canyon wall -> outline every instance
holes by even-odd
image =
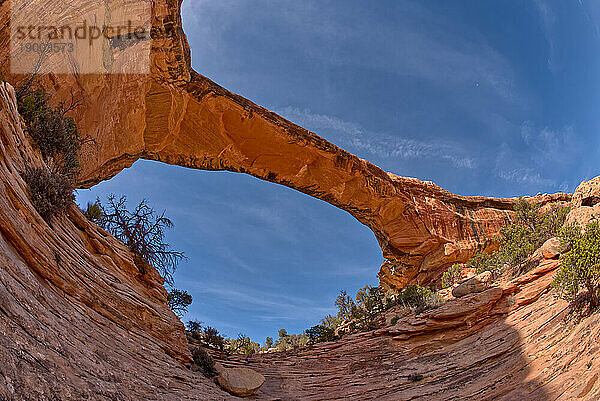
[[[17,111],[12,87],[0,83],[0,400],[168,400],[229,399],[214,384],[184,367],[191,359],[183,329],[183,325],[168,307],[162,278],[153,268],[145,275],[140,274],[130,251],[120,242],[86,219],[73,203],[68,215],[47,222],[41,218],[29,199],[26,185],[20,175],[27,168],[44,166],[40,153],[31,146],[29,138],[23,131],[22,121]]]
[[[82,134],[88,140],[80,154],[82,167],[79,182],[80,187],[88,187],[109,178],[143,158],[200,170],[224,170],[243,173],[292,188],[341,208],[371,229],[380,245],[385,261],[379,272],[380,283],[386,288],[398,288],[410,283],[425,284],[438,277],[453,263],[465,261],[477,252],[494,246],[491,240],[510,219],[516,199],[457,196],[431,183],[393,175],[238,95],[233,94],[191,69],[190,50],[182,28],[179,1],[161,0],[153,3],[152,31],[151,74],[142,75],[108,74],[78,74],[74,65],[72,74],[46,74],[38,76],[38,82],[50,94],[53,103],[68,100],[72,94],[81,104],[73,113]],[[8,1],[0,6],[0,49],[0,69],[11,82],[23,81],[24,77],[10,74],[8,51],[10,41]],[[540,204],[569,201],[570,194],[536,196],[531,200]],[[84,8],[89,1],[78,0],[73,4]],[[52,63],[50,58],[43,62]]]

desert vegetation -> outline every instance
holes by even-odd
[[[41,90],[22,89],[17,91],[18,109],[24,120],[29,134],[39,148],[46,164],[46,167],[27,167],[22,176],[28,186],[30,196],[36,209],[45,220],[49,221],[54,217],[65,213],[73,202],[73,179],[79,166],[77,155],[80,145],[79,133],[73,119],[65,115],[77,107],[77,103],[73,98],[70,104],[60,103],[57,108],[48,107],[46,94]]]
[[[73,188],[71,181],[64,175],[58,172],[42,167],[28,168],[23,172],[22,177],[28,186],[31,200],[38,213],[47,221],[57,215],[64,214],[69,208],[74,201]]]
[[[71,178],[76,174],[79,164],[77,153],[81,145],[79,133],[73,118],[65,114],[76,109],[80,104],[72,97],[70,103],[62,102],[55,108],[48,106],[46,93],[41,89],[24,92],[18,96],[18,110],[23,117],[29,133],[39,148],[45,161],[52,170]]]
[[[203,326],[201,322],[191,320],[187,324],[187,331],[189,336],[205,345],[222,351],[226,354],[250,354],[263,352],[286,351],[317,343],[337,340],[348,334],[375,329],[383,324],[382,316],[384,312],[394,307],[404,308],[412,313],[419,313],[440,306],[444,301],[434,290],[418,286],[412,286],[396,293],[386,293],[378,287],[366,286],[358,290],[355,297],[349,296],[346,291],[341,291],[335,302],[338,314],[325,316],[319,323],[297,334],[289,334],[286,329],[280,329],[275,338],[267,336],[262,345],[241,334],[234,338],[225,337],[215,329],[209,326]]]
[[[88,218],[109,232],[116,238],[128,246],[137,258],[136,262],[141,273],[145,273],[146,265],[152,265],[158,270],[169,286],[173,286],[173,275],[180,260],[185,258],[184,253],[173,249],[165,241],[165,230],[174,227],[173,222],[163,213],[159,214],[149,205],[146,199],[141,200],[132,210],[128,209],[126,196],[122,196],[117,199],[115,195],[110,195],[104,204],[98,198],[95,203],[88,205],[84,213]]]
[[[515,217],[512,223],[501,229],[497,242],[501,245],[498,250],[490,254],[479,252],[463,266],[475,269],[476,273],[481,273],[485,271],[490,271],[496,279],[504,275],[515,277],[528,272],[535,264],[530,259],[531,254],[550,238],[559,236],[564,225],[569,208],[555,206],[546,211],[542,211],[539,206],[532,204],[521,197],[515,208]],[[442,278],[441,287],[450,287],[460,276],[461,265],[454,265]]]
[[[600,222],[593,221],[584,228],[574,225],[567,226],[561,231],[562,247],[568,250],[561,258],[561,267],[555,277],[553,285],[557,292],[558,297],[571,302],[571,310],[581,314],[590,313],[597,310],[600,305]]]

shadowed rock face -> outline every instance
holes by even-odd
[[[178,1],[163,0],[153,3],[151,75],[43,75],[39,81],[51,95],[54,102],[69,98],[71,93],[83,104],[73,113],[83,135],[96,141],[87,145],[81,150],[82,169],[78,184],[82,187],[88,187],[111,177],[141,158],[202,170],[224,170],[249,174],[258,178],[287,186],[327,202],[346,211],[373,230],[386,260],[378,273],[383,287],[398,288],[410,283],[425,284],[440,276],[449,265],[469,259],[474,253],[495,246],[490,239],[509,221],[515,199],[455,196],[432,183],[393,175],[265,109],[224,89],[191,69],[189,47],[181,26],[180,5]],[[532,201],[542,204],[570,200],[570,194],[536,196]],[[1,70],[13,81],[21,79],[9,75],[8,51],[0,55]],[[8,26],[8,1],[0,4],[0,26]],[[9,33],[7,29],[0,31],[0,49],[8,49]]]

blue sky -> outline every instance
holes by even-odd
[[[193,68],[225,87],[268,108],[395,174],[430,180],[456,193],[467,195],[513,196],[543,192],[573,191],[580,181],[599,175],[600,81],[600,3],[582,0],[480,1],[364,1],[185,0],[183,6],[184,27],[191,47]],[[185,319],[199,319],[232,335],[242,332],[259,340],[283,327],[294,333],[316,323],[322,315],[333,311],[333,301],[340,288],[352,292],[367,284],[374,284],[382,257],[372,233],[344,212],[286,188],[241,175],[187,170],[142,160],[109,181],[77,194],[80,204],[112,193],[128,195],[132,203],[146,197],[157,210],[166,210],[177,226],[167,234],[172,245],[185,251],[189,259],[180,265],[175,284],[192,292],[195,301]]]

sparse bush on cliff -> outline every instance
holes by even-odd
[[[70,104],[60,103],[56,109],[47,106],[47,99],[44,90],[39,89],[30,91],[18,97],[18,108],[26,123],[28,131],[40,149],[44,159],[51,169],[64,175],[70,177],[74,176],[79,166],[77,154],[80,148],[79,134],[73,118],[66,116],[68,112],[73,110],[79,105],[72,99]]]
[[[74,200],[73,187],[69,179],[59,173],[43,168],[27,169],[23,174],[23,178],[29,188],[29,195],[34,206],[40,215],[47,221],[58,215],[65,213],[68,209]]]
[[[565,207],[552,207],[548,212],[541,212],[539,206],[532,204],[521,197],[515,207],[515,219],[511,224],[501,229],[499,238],[500,249],[492,254],[478,253],[468,262],[466,266],[475,268],[478,274],[487,271],[493,272],[495,279],[508,268],[517,268],[512,272],[515,276],[525,273],[533,267],[533,263],[527,263],[529,257],[547,240],[558,235],[566,219],[569,209]]]
[[[306,334],[308,337],[310,343],[316,343],[320,342],[333,341],[339,337],[336,333],[337,328],[341,325],[342,319],[338,316],[327,315],[326,317],[321,320],[318,324],[306,330]]]
[[[201,371],[206,377],[210,378],[215,377],[218,373],[215,367],[215,363],[213,359],[207,351],[207,350],[202,347],[194,347],[191,351],[194,364],[191,370]]]
[[[341,291],[335,302],[338,309],[338,317],[342,323],[340,325],[347,325],[350,332],[354,331],[371,330],[377,328],[379,318],[381,313],[397,305],[412,309],[417,313],[440,306],[443,302],[440,296],[431,290],[427,288],[419,286],[410,286],[396,294],[386,293],[382,291],[379,287],[367,286],[358,291],[355,299],[347,295],[346,291]]]
[[[570,250],[561,257],[562,265],[555,277],[553,287],[557,289],[557,296],[571,302],[572,310],[579,312],[587,311],[592,312],[600,307],[600,225],[599,221],[593,221],[583,230],[576,226],[565,227],[561,235],[565,248]]]
[[[168,305],[171,310],[177,315],[181,318],[187,311],[192,302],[192,297],[187,291],[183,290],[176,289],[172,289],[168,292],[167,299]]]
[[[460,264],[455,264],[450,267],[447,271],[443,273],[441,280],[441,289],[449,288],[460,280],[462,273],[462,268]]]
[[[187,329],[188,334],[194,339],[202,342],[207,345],[218,349],[224,352],[225,346],[225,338],[221,335],[217,329],[210,326],[204,326],[202,322],[195,320],[191,320],[186,323]]]
[[[276,340],[273,346],[275,348],[279,351],[286,351],[295,349],[299,347],[308,345],[309,339],[305,332],[298,334],[287,334],[284,329],[285,335]]]
[[[127,209],[127,198],[123,195],[117,200],[115,196],[111,194],[106,205],[97,200],[93,209],[100,208],[100,213],[93,211],[99,219],[96,223],[122,242],[139,258],[135,262],[143,275],[146,271],[145,263],[154,266],[160,273],[168,285],[172,287],[173,283],[173,275],[180,260],[185,258],[183,252],[172,250],[164,239],[164,229],[173,227],[173,222],[163,213],[159,215],[147,204],[147,200],[143,200],[131,211]]]
[[[420,313],[426,310],[437,308],[443,304],[443,299],[436,293],[430,289],[422,286],[415,285],[404,288],[395,298],[393,303],[396,305],[401,305],[407,308],[413,309],[416,313]]]
[[[199,339],[203,328],[202,322],[195,320],[191,320],[186,323],[187,329],[194,338]]]

